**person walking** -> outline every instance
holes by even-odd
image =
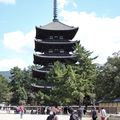
[[[53,115],[54,113],[54,119],[52,120],[58,120],[58,117],[54,111]]]
[[[50,113],[46,120],[58,120],[58,118],[55,112],[51,111],[50,112]]]
[[[77,111],[79,120],[82,120],[83,114],[83,108],[80,106]]]
[[[93,108],[91,112],[92,114],[92,120],[96,120],[97,118],[97,113],[96,108]]]
[[[79,120],[77,112],[72,109],[71,110],[70,115],[71,113],[69,120]]]
[[[49,115],[46,120],[53,120],[54,116],[53,112],[51,110],[49,114]]]
[[[22,103],[21,103],[18,109],[19,109],[20,117],[22,120],[24,112],[24,107]]]
[[[106,111],[104,108],[101,108],[100,114],[101,118],[101,120],[105,120],[107,116]]]

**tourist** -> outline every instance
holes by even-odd
[[[50,111],[50,113],[46,120],[58,120],[58,118],[55,112]]]
[[[79,120],[77,112],[75,110],[71,109],[71,113],[70,118],[69,120]]]
[[[87,111],[87,107],[85,106],[83,110],[84,115],[85,115]]]
[[[83,108],[80,106],[77,111],[78,112],[78,116],[79,120],[82,120],[83,114]]]
[[[52,120],[58,120],[58,117],[54,111],[53,115],[54,113],[54,119]]]
[[[97,112],[95,107],[94,107],[91,112],[92,114],[92,120],[96,120],[97,118]]]
[[[101,120],[105,120],[107,116],[106,111],[104,108],[101,108],[100,112]]]
[[[24,107],[22,103],[20,103],[19,110],[21,120],[23,117],[24,111]]]
[[[49,114],[49,115],[46,120],[53,120],[54,116],[53,112],[51,110]]]

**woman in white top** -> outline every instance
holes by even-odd
[[[100,112],[101,120],[105,120],[107,115],[106,112],[107,111],[103,108],[102,107]]]

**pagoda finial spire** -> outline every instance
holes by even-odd
[[[57,16],[57,0],[54,0],[54,13],[53,13],[54,15],[53,18],[54,16],[53,21],[58,21]]]

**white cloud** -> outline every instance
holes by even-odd
[[[0,71],[4,71],[9,70],[14,67],[17,66],[22,69],[28,66],[27,62],[26,64],[24,60],[23,62],[23,60],[18,58],[13,58],[15,59],[6,59],[0,60]]]
[[[95,13],[77,12],[76,11],[70,12],[63,10],[60,14],[63,18],[64,16],[64,20],[63,22],[67,24],[72,26],[79,27],[78,33],[76,35],[74,39],[82,41],[81,42],[82,46],[83,46],[88,50],[93,51],[93,56],[99,56],[96,61],[98,63],[102,64],[106,62],[107,58],[107,57],[113,55],[111,54],[120,50],[120,33],[119,35],[120,27],[120,16],[114,18],[102,17],[97,17]],[[6,47],[13,50],[17,52],[25,52],[25,50],[29,50],[26,48],[34,49],[34,45],[35,31],[32,30],[32,31],[26,34],[24,34],[20,31],[8,33],[5,33],[4,36],[3,42],[5,46]],[[19,68],[27,66],[22,60],[16,59],[12,59],[10,60],[0,60],[0,69],[11,68],[17,65],[22,66]],[[6,66],[6,63],[10,63],[8,64]]]
[[[8,48],[17,52],[27,52],[25,51],[27,47],[28,48],[34,49],[33,48],[34,45],[35,31],[32,30],[32,31],[24,35],[21,31],[19,31],[7,33],[4,34],[3,42],[4,46]]]
[[[73,1],[73,5],[76,9],[77,8],[77,4],[74,2]]]
[[[60,14],[64,19],[64,21],[62,21],[68,25],[79,27],[78,33],[76,35],[74,39],[79,40],[80,40],[82,45],[88,50],[93,51],[94,55],[93,53],[94,56],[98,55],[99,56],[96,61],[96,62],[101,64],[106,62],[108,56],[111,56],[113,52],[118,52],[116,51],[120,50],[120,32],[119,34],[120,28],[120,16],[114,18],[104,17],[97,17],[95,13],[78,12],[74,11],[70,12],[68,11],[62,10]],[[23,32],[19,31],[7,33],[4,34],[3,43],[6,48],[13,50],[17,52],[28,52],[24,50],[29,50],[26,48],[34,49],[34,44],[35,32],[33,29],[32,31],[26,34],[23,34]],[[24,61],[21,59],[15,58],[17,59],[6,59],[0,60],[0,70],[8,70],[8,68],[12,68],[15,66],[17,66],[21,68],[28,66],[27,61],[26,64],[24,59]],[[69,0],[59,0],[62,9],[63,7],[64,9],[64,5],[67,5]]]
[[[120,32],[119,34],[120,28],[120,16],[114,18],[104,17],[97,17],[95,13],[91,13],[81,12],[79,13],[75,11],[71,12],[70,12],[63,10],[60,14],[64,19],[64,21],[63,22],[69,25],[76,26],[80,27],[79,28],[79,30],[75,38],[75,39],[80,40],[81,40],[81,44],[88,50],[92,51],[95,53],[92,55],[97,55],[99,56],[96,61],[96,62],[101,63],[101,64],[106,62],[108,56],[111,56],[113,52],[118,52],[116,51],[120,50]]]
[[[58,7],[61,9],[65,8],[64,7],[67,3],[67,1],[65,0],[58,0]]]
[[[70,4],[74,5],[72,6],[76,8],[77,6],[77,4],[75,2],[75,0],[58,0],[58,5],[59,9],[63,9],[66,5]]]
[[[29,55],[30,54],[34,54],[30,52],[32,51],[30,50],[34,50],[34,46],[35,32],[33,29],[32,31],[24,35],[21,31],[12,32],[8,33],[5,33],[3,38],[3,42],[4,48],[5,46],[8,50],[13,50],[14,54],[15,52],[21,55],[20,53],[24,53],[25,55],[25,53]],[[5,71],[3,70],[8,70],[16,66],[20,67],[22,69],[30,65],[29,62],[30,62],[32,58],[30,60],[26,58],[26,60],[24,59],[23,61],[22,56],[21,58],[5,59],[1,59],[0,62],[0,70]],[[12,55],[12,51],[11,52]],[[29,61],[26,61],[27,60]]]
[[[9,4],[15,4],[16,0],[0,0],[0,3]]]

